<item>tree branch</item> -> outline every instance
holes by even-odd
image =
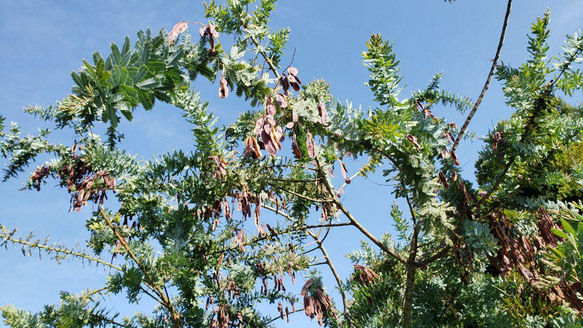
[[[321,176],[324,183],[331,197],[333,202],[358,230],[360,230],[365,236],[382,250],[400,262],[404,264],[408,261],[405,258],[386,246],[364,227],[360,223],[348,210],[338,198],[335,193],[330,181],[326,177],[318,158],[316,156],[316,161],[318,168],[318,172]]]
[[[345,226],[350,226],[353,224],[350,222],[345,222],[343,223],[334,223],[328,224],[310,225],[304,227],[308,229],[319,228],[329,228]]]
[[[285,189],[275,185],[273,185],[271,186],[279,190],[290,194],[297,197],[310,201],[318,203],[326,203],[333,202],[333,200],[329,199],[318,199],[303,195],[290,190]]]
[[[270,68],[270,69],[274,74],[279,82],[280,75],[279,74],[276,67],[275,66],[271,60],[263,50],[260,50],[260,45],[258,41],[251,35],[247,29],[247,26],[244,24],[241,25],[244,27],[245,31],[254,44],[257,50],[262,56]]]
[[[314,225],[309,225],[290,228],[280,229],[273,229],[273,233],[267,233],[261,236],[260,235],[242,244],[242,246],[248,246],[253,245],[261,241],[266,240],[285,234],[292,232],[304,231],[309,229],[316,228],[326,228],[347,226],[351,226],[352,224],[348,222],[344,223],[337,223]],[[263,202],[262,207],[273,212],[282,216],[292,222],[296,222],[289,215],[284,212],[264,203]],[[241,248],[237,245],[232,247],[222,249],[217,251],[205,254],[207,255],[214,255],[231,251]]]
[[[172,323],[173,327],[178,328],[182,328],[182,321],[179,314],[173,306],[172,303],[161,288],[155,284],[154,280],[150,277],[148,272],[141,262],[137,258],[124,239],[112,223],[103,209],[104,208],[99,207],[99,212],[104,219],[111,230],[113,231],[121,245],[122,245],[130,257],[143,273],[146,278],[152,283],[152,287],[146,284],[162,301],[162,303],[171,313],[172,319]]]
[[[362,168],[349,178],[348,179],[349,182],[347,182],[345,181],[343,185],[339,188],[342,189],[347,186],[350,182],[364,171],[364,167]]]
[[[280,316],[278,316],[273,318],[268,321],[267,320],[267,324],[273,323],[274,322],[279,319],[284,319]],[[299,309],[294,310],[290,312],[288,313],[290,314],[297,313],[305,310],[303,309],[305,308],[301,308]]]
[[[272,178],[272,180],[280,182],[289,183],[306,183],[313,182],[317,182],[321,179],[286,179]]]
[[[93,257],[84,253],[72,251],[67,249],[63,247],[59,247],[51,246],[39,243],[41,241],[32,242],[25,240],[21,238],[17,239],[10,235],[6,235],[3,239],[12,243],[22,245],[28,247],[31,249],[35,248],[45,250],[48,252],[53,252],[73,256],[104,265],[119,271],[123,271],[120,267],[96,257]]]
[[[418,243],[419,227],[417,224],[414,224],[412,237],[410,245],[409,256],[407,260],[406,267],[406,277],[404,297],[403,304],[403,327],[406,328],[411,327],[412,322],[413,308],[413,291],[417,268],[418,268],[416,260]]]
[[[336,281],[343,301],[343,312],[347,314],[348,307],[348,303],[343,285],[339,275],[326,249],[323,244],[318,235],[308,228],[306,231],[312,238],[316,242],[324,257],[326,261],[316,264],[326,264],[329,266]],[[278,211],[268,205],[263,204],[264,207],[277,213],[285,218],[289,221],[295,223],[298,221],[284,212]],[[342,223],[338,224],[332,224],[312,226],[313,227],[320,227],[343,226],[352,225],[352,223]]]
[[[325,259],[325,262],[329,267],[336,281],[339,288],[339,291],[341,295],[343,303],[343,311],[346,316],[349,307],[347,298],[346,297],[344,287],[339,275],[327,251],[322,242],[316,234],[312,230],[307,230],[307,232],[316,242],[322,253]]]
[[[447,245],[433,255],[421,260],[417,262],[417,266],[425,266],[431,263],[444,256],[448,253],[451,248],[449,245]]]
[[[405,194],[405,198],[408,205],[409,210],[411,215],[411,218],[414,226],[415,224],[416,226],[417,222],[416,216],[413,209],[412,203],[408,195],[408,191],[404,190]],[[403,188],[406,188],[402,180],[401,183],[401,184]]]
[[[480,105],[484,96],[488,89],[496,68],[503,46],[510,15],[512,4],[512,0],[508,0],[508,2],[502,30],[499,41],[495,56],[493,60],[491,68],[486,81],[482,90],[476,102],[471,110],[462,127],[460,130],[452,148],[452,152],[456,150],[463,136],[469,125],[469,124]]]
[[[520,137],[519,143],[522,143],[528,138],[531,131],[534,127],[537,115],[540,111],[540,109],[537,105],[536,102],[542,99],[544,101],[545,97],[549,96],[552,91],[554,84],[553,80],[544,86],[535,103],[533,112],[524,126],[524,130]],[[498,187],[504,180],[509,170],[516,160],[516,155],[508,161],[503,170],[487,193],[481,198],[475,206],[479,208],[480,205],[485,201],[495,192]]]

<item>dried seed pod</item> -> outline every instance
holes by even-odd
[[[283,319],[284,315],[284,312],[283,307],[281,301],[278,304],[278,311],[280,314],[280,319]]]
[[[223,77],[222,76],[219,82],[220,87],[219,88],[219,96],[220,98],[224,98],[228,97],[229,91],[227,80]]]
[[[439,178],[442,183],[446,189],[447,187],[448,189],[449,185],[446,178],[445,174],[441,171],[439,173]]]
[[[349,184],[351,183],[351,179],[347,176],[347,170],[345,165],[341,160],[340,165],[341,169],[341,173],[345,181],[345,183]]]
[[[295,131],[292,136],[292,150],[294,154],[298,159],[302,157],[301,151],[297,142],[296,135]]]
[[[276,109],[272,99],[270,95],[266,98],[265,111],[265,115],[269,115],[274,116],[276,113]]]
[[[312,285],[313,281],[312,279],[308,279],[305,283],[301,291],[301,296],[303,296],[307,295],[308,289],[311,285]]]
[[[287,101],[285,94],[279,93],[277,94],[276,95],[276,102],[280,108],[286,108],[288,104]]]
[[[450,154],[446,148],[444,148],[443,150],[442,148],[441,155],[443,159],[447,159],[450,158]]]
[[[211,46],[210,53],[213,53],[215,49],[215,38],[218,38],[219,34],[216,30],[214,26],[215,25],[209,24],[201,27],[199,30],[200,35],[203,39],[208,38],[209,43]]]
[[[420,149],[420,146],[417,141],[417,137],[414,136],[410,134],[408,134],[406,138],[414,145],[417,151],[421,150]]]
[[[294,67],[289,67],[287,71],[288,71],[288,79],[289,83],[295,91],[299,91],[300,90],[301,80],[297,77],[298,71],[298,69]]]
[[[188,23],[184,21],[181,21],[174,25],[174,26],[172,30],[169,34],[169,41],[168,39],[169,45],[173,45],[178,35],[183,32],[188,28]]]
[[[288,78],[289,77],[285,74],[281,74],[279,79],[279,83],[282,87],[286,96],[288,93],[288,92],[290,85]]]
[[[450,153],[455,165],[458,166],[460,165],[460,163],[456,154],[453,150]]]
[[[307,132],[306,137],[307,135],[307,140],[306,145],[307,143],[308,156],[313,159],[314,157],[315,159],[315,144],[311,133],[309,132]]]
[[[320,120],[321,124],[326,125],[328,120],[328,115],[327,110],[324,104],[320,102],[317,107],[319,116],[320,116]]]
[[[247,157],[251,157],[255,159],[259,159],[263,156],[262,155],[260,151],[260,147],[255,137],[250,136],[246,138],[245,143],[245,156]]]

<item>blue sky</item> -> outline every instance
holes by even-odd
[[[340,100],[349,100],[364,107],[373,106],[371,94],[363,83],[368,79],[360,57],[366,41],[372,33],[378,33],[395,43],[394,49],[400,62],[406,88],[403,95],[423,87],[436,72],[444,72],[442,87],[475,99],[482,87],[497,45],[506,3],[501,0],[459,0],[452,4],[437,0],[393,1],[331,1],[281,0],[273,17],[272,27],[292,27],[287,59],[296,48],[294,63],[304,81],[322,78],[332,83],[332,93]],[[9,120],[19,122],[27,132],[34,133],[39,125],[20,110],[29,104],[50,105],[66,96],[71,88],[70,72],[80,67],[82,58],[90,58],[94,50],[107,54],[110,42],[121,43],[127,34],[133,40],[138,29],[170,29],[179,20],[204,21],[202,3],[196,0],[182,1],[143,0],[119,1],[110,0],[96,1],[0,0],[0,113]],[[58,302],[58,292],[64,290],[76,293],[87,287],[98,287],[104,280],[103,269],[84,268],[80,262],[67,262],[57,265],[47,259],[23,257],[18,249],[10,247],[0,252],[0,305],[11,304],[36,312],[45,304]],[[42,192],[18,192],[25,175],[0,185],[0,223],[27,233],[32,230],[42,239],[50,234],[52,240],[69,245],[83,245],[88,236],[84,228],[87,209],[80,214],[68,213],[68,198],[64,191],[46,186]],[[551,54],[558,54],[564,36],[583,27],[583,2],[579,0],[544,1],[543,0],[515,1],[501,60],[516,66],[526,60],[526,36],[531,22],[551,7]],[[148,113],[139,110],[133,123],[121,125],[127,129],[125,146],[131,153],[138,153],[145,158],[169,150],[190,147],[189,127],[182,122],[178,111],[161,106]],[[371,230],[379,233],[391,230],[387,215],[392,200],[389,188],[358,179],[347,191],[345,201]],[[469,128],[482,136],[501,118],[509,116],[512,110],[505,107],[499,84],[494,83]],[[358,246],[360,237],[348,228],[334,232],[328,240],[328,248],[334,250],[334,259],[345,278],[352,264],[342,255]],[[246,106],[232,97],[222,100],[218,99],[216,86],[201,83],[196,85],[223,123],[231,120]],[[471,177],[480,141],[462,143],[459,154],[466,177]],[[459,124],[463,123],[463,117],[450,108],[439,108],[434,112]],[[123,298],[111,300],[125,314],[139,308],[122,306]],[[70,134],[61,133],[56,136],[64,142],[71,143]],[[381,178],[371,177],[374,182],[385,183]],[[146,312],[148,303],[138,307]]]

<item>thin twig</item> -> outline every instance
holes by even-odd
[[[112,223],[108,216],[100,206],[99,212],[104,219],[111,230],[113,231],[121,245],[122,245],[130,257],[143,273],[146,278],[152,282],[152,286],[146,285],[162,300],[161,304],[167,308],[171,312],[173,327],[182,327],[182,323],[179,314],[173,306],[170,300],[162,290],[160,287],[155,284],[153,279],[150,277],[148,272],[141,262],[137,258],[133,252],[115,227]]]
[[[418,224],[417,223],[417,221],[416,216],[414,212],[412,203],[408,195],[408,191],[404,190],[405,194],[405,198],[410,212],[413,224],[414,225]],[[405,186],[403,182],[401,180],[402,187],[405,188]]]
[[[16,239],[10,236],[6,236],[5,240],[13,243],[18,244],[32,248],[36,248],[46,250],[50,252],[65,254],[76,257],[85,259],[91,262],[95,262],[109,267],[117,270],[122,272],[122,268],[96,257],[91,256],[86,254],[65,249],[59,247],[59,248],[41,244],[37,242],[31,242],[24,240],[20,239]]]
[[[271,239],[276,237],[280,235],[308,230],[314,228],[319,228],[324,227],[328,228],[333,227],[349,226],[353,224],[346,222],[348,223],[335,223],[329,224],[311,225],[294,227],[290,228],[290,227],[283,229],[273,229],[273,233],[266,233],[253,238],[246,242],[241,244],[241,246],[248,246],[253,245],[262,241]],[[206,256],[219,254],[232,251],[240,248],[239,244],[228,248],[227,247],[217,251],[205,254]],[[286,218],[292,218],[284,212],[264,203],[263,202],[262,207],[275,213],[281,215]]]
[[[513,158],[509,160],[504,169],[501,173],[497,178],[495,182],[485,195],[477,202],[475,207],[479,208],[479,206],[491,196],[505,178],[508,171],[513,164],[515,160],[515,158]]]
[[[508,0],[508,2],[502,30],[499,41],[495,56],[493,60],[491,68],[486,81],[482,90],[476,102],[470,112],[458,134],[453,146],[452,151],[456,150],[463,136],[469,125],[469,124],[480,105],[484,96],[488,89],[493,76],[496,69],[499,58],[502,50],[507,28],[512,5],[512,0]]]
[[[242,26],[245,28],[245,32],[249,35],[249,37],[252,41],[256,47],[256,48],[261,55],[269,66],[272,72],[273,72],[279,82],[279,80],[280,76],[275,66],[272,61],[263,50],[259,50],[260,45],[258,41],[251,35],[244,25]]]
[[[269,324],[276,321],[276,320],[281,319],[283,320],[284,319],[280,316],[276,316],[278,317],[273,318],[265,323]],[[288,315],[290,314],[297,313],[305,310],[303,309],[305,308],[299,308],[301,309],[297,309],[292,311],[288,313]]]
[[[421,260],[417,262],[417,266],[421,266],[419,267],[425,266],[431,263],[444,256],[448,253],[451,248],[449,245],[447,245],[433,255]]]
[[[296,48],[294,46],[293,55],[292,53],[292,58],[288,66],[284,69],[283,68],[283,72],[289,68],[290,68],[293,63],[295,59],[296,52]]]
[[[304,255],[308,254],[320,248],[317,246],[315,247],[310,249],[302,252],[301,254]]]
[[[326,229],[326,234],[325,232],[324,237],[321,238],[321,241],[324,242],[327,238],[329,234],[330,230],[331,232],[331,227],[326,227],[328,228],[321,228],[319,232],[317,234],[319,237],[321,234],[322,230]],[[348,223],[348,225],[353,225],[350,223]]]
[[[153,279],[149,275],[146,269],[138,259],[118,231],[113,225],[107,214],[106,214],[102,208],[99,208],[99,211],[102,216],[111,230],[113,231],[121,245],[122,245],[130,257],[148,279],[153,282]],[[149,286],[152,290],[154,292],[163,300],[166,298],[162,290],[157,286]]]
[[[342,298],[343,304],[343,311],[346,315],[349,307],[342,281],[327,251],[322,242],[317,235],[314,234],[311,230],[307,230],[307,233],[315,240],[318,245],[326,261],[322,264],[327,264],[332,272],[333,275],[336,281]],[[321,263],[313,264],[314,265],[318,265]]]
[[[142,286],[140,286],[140,290],[158,303],[161,304],[163,304],[163,300],[159,299],[158,296],[157,296],[153,294],[147,289]],[[145,283],[143,284],[151,290],[153,290],[153,286],[152,288],[148,283],[144,282]]]
[[[320,199],[314,198],[300,194],[290,190],[285,189],[275,185],[271,185],[275,188],[282,191],[290,194],[294,196],[299,197],[306,200],[318,203],[326,203],[333,202],[333,200],[331,199]]]
[[[108,289],[108,287],[107,286],[94,290],[89,291],[81,296],[84,298],[86,298],[91,300],[92,302],[93,300],[92,296],[96,294],[101,294],[103,291]]]
[[[410,246],[409,255],[407,259],[406,268],[406,278],[404,295],[403,306],[403,327],[407,328],[411,327],[413,310],[413,292],[416,275],[416,271],[418,267],[417,264],[416,258],[418,250],[419,225],[414,223],[412,236]]]
[[[422,248],[424,247],[432,244],[435,243],[435,240],[433,240],[423,243],[419,244],[418,247],[418,248]]]
[[[332,272],[333,275],[337,283],[343,302],[343,309],[345,314],[348,309],[348,301],[346,297],[344,288],[342,282],[338,273],[331,259],[322,242],[316,234],[310,229],[306,229],[306,231],[312,238],[317,244],[323,255],[326,260],[325,262],[314,264],[313,265],[327,264]],[[263,207],[277,213],[285,218],[289,221],[294,223],[298,221],[284,212],[278,211],[272,207],[266,204],[263,204]],[[328,226],[343,226],[352,225],[352,223],[340,223],[338,224],[318,225],[315,227]]]
[[[363,167],[352,176],[349,178],[348,179],[349,182],[347,182],[345,181],[343,185],[338,189],[342,190],[345,187],[350,183],[352,182],[352,180],[362,173],[364,171],[364,167]]]
[[[345,222],[343,223],[332,223],[328,224],[310,225],[304,227],[308,229],[319,228],[328,228],[346,226],[350,226],[353,224],[350,222]]]
[[[316,163],[318,167],[318,172],[321,176],[324,183],[333,201],[340,210],[350,221],[356,228],[362,232],[365,236],[382,250],[402,263],[404,264],[408,261],[404,257],[394,251],[385,245],[379,240],[362,225],[351,213],[343,204],[338,198],[330,181],[326,177],[318,158],[316,156]]]
[[[95,313],[91,313],[91,316],[100,320],[116,326],[129,328],[130,326],[120,323],[112,319],[106,317],[106,316]],[[92,311],[96,308],[92,308],[91,311]]]
[[[319,179],[286,179],[272,178],[272,180],[280,182],[289,183],[300,183],[317,182],[321,180]]]

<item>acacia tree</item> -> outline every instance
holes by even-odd
[[[511,7],[510,0],[492,69],[476,103],[440,89],[438,73],[425,88],[401,98],[401,77],[393,47],[379,35],[371,35],[362,56],[371,76],[368,83],[378,107],[367,112],[335,100],[326,81],[302,82],[301,70],[281,62],[290,30],[270,31],[268,22],[276,1],[270,0],[204,4],[208,23],[178,22],[171,32],[139,31],[133,47],[127,37],[121,48],[113,44],[107,58],[98,53],[71,76],[75,84],[71,94],[52,107],[29,107],[26,112],[76,134],[70,144],[53,143],[48,129],[35,136],[22,136],[17,124],[6,129],[0,117],[2,156],[7,159],[4,180],[18,176],[43,153],[53,158],[37,167],[26,181],[26,189],[40,190],[49,179],[55,179],[70,197],[72,211],[88,213],[88,204],[97,204],[85,223],[91,235],[84,251],[33,239],[1,225],[1,243],[19,245],[26,251],[46,252],[55,259],[74,258],[108,268],[110,273],[103,288],[75,295],[63,293],[62,304],[34,314],[8,306],[2,308],[5,323],[13,327],[74,326],[177,327],[266,327],[302,311],[321,325],[367,327],[410,326],[580,326],[583,228],[581,198],[583,194],[582,109],[567,102],[583,85],[583,77],[575,66],[583,60],[583,38],[577,34],[567,38],[563,54],[551,60],[547,58],[548,12],[534,23],[529,41],[530,61],[517,68],[498,63]],[[120,120],[131,120],[136,109],[152,110],[156,102],[173,104],[193,127],[194,148],[173,151],[149,161],[125,153]],[[391,213],[398,235],[370,233],[339,198],[352,180],[379,171],[396,185],[393,192],[406,206],[393,205]],[[456,150],[494,75],[502,82],[508,107],[514,109],[511,119],[501,121],[489,135],[477,165],[477,183],[471,183],[460,171]],[[193,88],[197,77],[216,82],[220,98],[236,95],[248,101],[250,108],[228,126],[216,127],[216,118]],[[365,239],[361,250],[348,255],[355,262],[354,271],[344,278],[336,269],[324,244],[330,229],[349,225]],[[121,318],[107,308],[105,295],[124,292],[131,303],[148,296],[160,305],[148,313]],[[433,108],[444,105],[471,111],[461,129],[432,113]],[[368,163],[350,176],[344,162],[356,156]],[[307,276],[296,293],[292,287],[298,274]],[[330,270],[335,281],[323,281],[319,270]],[[228,35],[233,39],[230,51],[222,47]],[[342,184],[334,186],[333,174],[342,175]],[[334,301],[328,292],[335,287],[339,296]]]

